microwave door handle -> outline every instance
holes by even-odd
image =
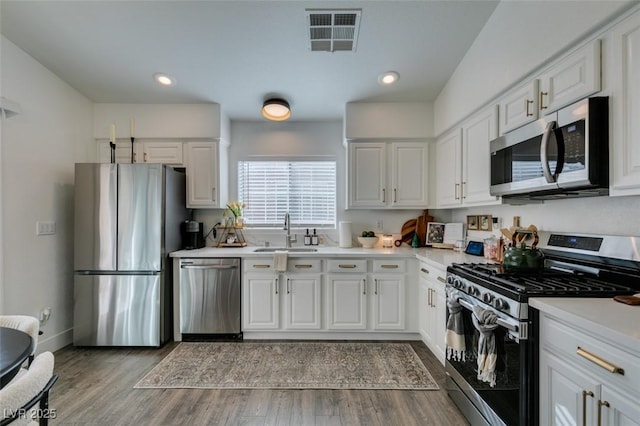
[[[550,121],[546,126],[543,134],[541,143],[540,148],[540,155],[542,166],[543,173],[545,178],[548,183],[552,183],[556,182],[556,176],[552,175],[549,165],[548,160],[548,155],[547,151],[549,139],[556,125],[556,121]]]
[[[558,177],[562,172],[565,161],[565,148],[564,137],[561,129],[556,129],[555,133],[556,137],[557,151],[557,162],[554,174],[556,181]]]

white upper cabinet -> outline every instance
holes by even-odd
[[[490,107],[466,120],[461,127],[445,135],[439,139],[435,147],[436,153],[436,207],[440,208],[495,204],[499,202],[498,198],[490,195],[490,151],[489,144],[491,140],[497,137],[497,107]]]
[[[557,110],[573,102],[595,93],[601,90],[601,45],[600,40],[595,40],[581,48],[552,65],[536,78],[521,85],[509,92],[499,100],[500,114],[500,133],[503,134]]]
[[[222,208],[227,204],[228,190],[227,192],[226,178],[228,170],[227,147],[221,142],[188,142],[185,147],[187,159],[187,208]]]
[[[611,120],[610,162],[611,170],[610,195],[614,196],[623,195],[640,195],[640,40],[640,11],[623,21],[615,27],[610,35],[610,45],[606,58],[611,62],[607,66],[608,85],[611,89],[610,105],[612,121]]]
[[[145,142],[139,143],[139,150],[142,154],[136,155],[136,162],[145,163],[159,163],[173,165],[183,165],[183,142],[176,142],[162,141],[160,142]]]
[[[348,147],[348,208],[422,208],[426,206],[428,201],[428,145],[424,142],[349,142]]]
[[[534,121],[538,118],[538,79],[523,85],[510,92],[500,100],[499,104],[500,112],[500,129],[502,134],[516,128],[528,123]]]
[[[601,85],[601,45],[600,40],[595,40],[566,57],[548,69],[540,78],[538,107],[543,115],[554,111],[575,101],[600,91]]]

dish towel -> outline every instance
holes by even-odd
[[[477,350],[478,354],[477,358],[478,372],[477,379],[487,383],[493,388],[496,383],[496,373],[497,351],[494,331],[498,326],[497,322],[498,318],[492,311],[484,309],[476,305],[473,309],[472,321],[475,327],[479,332],[478,346]]]
[[[465,361],[465,349],[466,351],[462,312],[462,306],[457,302],[457,298],[447,291],[447,308],[449,313],[449,317],[447,321],[445,339],[447,360]]]
[[[281,272],[285,272],[287,268],[287,252],[285,251],[275,251],[273,256],[274,266],[274,270],[276,273]]]

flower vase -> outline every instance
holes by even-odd
[[[235,227],[238,228],[243,228],[244,226],[244,218],[241,216],[236,216],[235,219]]]

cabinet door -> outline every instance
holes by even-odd
[[[612,426],[640,426],[640,406],[637,399],[629,397],[604,384],[602,387],[602,391],[600,400],[602,405],[600,414],[602,419],[602,423],[597,423]]]
[[[432,340],[429,328],[429,321],[428,317],[429,311],[429,300],[430,295],[427,281],[421,277],[420,280],[418,300],[419,330],[423,342],[429,347]]]
[[[446,350],[445,343],[446,321],[446,297],[444,283],[441,282],[432,286],[432,292],[431,296],[432,300],[432,315],[431,319],[433,326],[433,352],[444,366]],[[440,273],[437,278],[443,278],[447,275],[443,272],[441,276]]]
[[[391,168],[392,172],[391,191],[391,205],[395,207],[408,207],[423,208],[428,202],[428,147],[426,143],[391,143]]]
[[[141,142],[142,158],[136,161],[147,163],[158,163],[174,165],[183,165],[183,142]]]
[[[540,404],[540,415],[539,424],[544,425],[589,425],[596,424],[596,409],[597,401],[600,395],[600,385],[588,376],[575,369],[567,363],[546,351],[542,350],[540,354],[540,388],[539,392]]]
[[[534,80],[533,82],[529,82],[518,88],[510,92],[499,102],[500,128],[500,135],[530,122],[535,121],[538,117],[538,80]]]
[[[285,283],[286,287],[285,291],[286,295],[286,310],[285,327],[288,329],[321,329],[321,308],[320,289],[321,278],[319,274],[301,276],[295,275],[287,275]]]
[[[351,142],[348,149],[349,157],[348,161],[349,167],[349,180],[348,184],[349,200],[349,207],[354,208],[364,207],[371,208],[380,207],[385,207],[389,198],[386,187],[386,143],[359,143]]]
[[[540,116],[554,111],[575,101],[600,91],[601,79],[600,39],[595,41],[575,52],[551,68],[540,77],[539,101]]]
[[[325,300],[326,306],[327,329],[353,330],[362,330],[367,328],[367,311],[366,307],[367,293],[367,282],[366,275],[358,274],[342,274],[338,275],[328,275],[326,283],[326,296]]]
[[[115,155],[115,163],[131,163],[131,142],[129,141],[121,140],[116,142]],[[98,141],[97,162],[102,163],[111,163],[111,151],[109,141]]]
[[[246,274],[243,280],[243,290],[242,294],[243,306],[242,314],[243,320],[243,330],[253,330],[276,329],[280,328],[279,319],[279,277],[272,274]]]
[[[438,207],[449,207],[461,205],[461,190],[460,186],[461,172],[461,130],[455,130],[445,136],[437,142],[436,149],[436,203]]]
[[[187,144],[187,207],[192,208],[212,208],[219,207],[218,169],[217,142],[191,142]]]
[[[461,196],[463,205],[484,205],[498,202],[498,198],[490,195],[490,141],[497,137],[497,107],[490,107],[463,124],[462,149],[462,169]]]
[[[403,330],[405,327],[405,297],[404,286],[405,282],[404,275],[397,276],[393,275],[373,275],[374,287],[374,307],[373,311],[374,315],[374,322],[373,327],[377,330]]]
[[[636,13],[620,24],[613,31],[611,37],[612,64],[608,73],[614,93],[610,100],[612,110],[610,114],[612,118],[611,129],[613,139],[611,143],[611,175],[612,179],[610,191],[610,195],[640,195],[640,119],[640,72],[640,14]]]

